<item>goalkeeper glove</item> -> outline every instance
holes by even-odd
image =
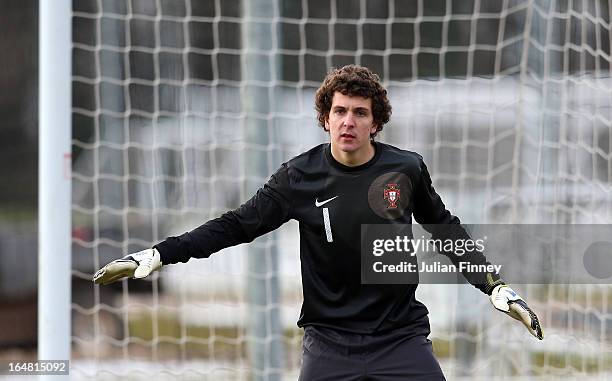
[[[105,285],[112,283],[126,277],[137,279],[144,278],[154,271],[159,270],[162,266],[160,255],[156,248],[144,250],[136,253],[130,254],[122,258],[109,263],[100,269],[93,275],[93,283]]]
[[[513,290],[506,284],[495,286],[490,296],[491,302],[495,308],[507,314],[515,319],[520,321],[524,324],[531,334],[541,340],[543,339],[543,332],[536,314],[529,308],[524,300]]]

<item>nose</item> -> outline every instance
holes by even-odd
[[[352,112],[347,112],[343,122],[343,125],[347,127],[353,127],[355,124],[354,116],[353,116]]]

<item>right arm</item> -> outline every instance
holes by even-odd
[[[164,265],[187,261],[191,258],[207,258],[212,254],[225,248],[239,244],[250,242],[262,235],[276,229],[291,218],[292,212],[289,178],[289,167],[284,164],[253,197],[235,210],[229,211],[191,231],[175,237],[170,237],[154,246],[160,253],[161,261]]]
[[[170,237],[151,248],[124,257],[108,264],[96,272],[93,277],[93,281],[98,284],[108,284],[124,278],[142,278],[159,269],[164,265],[187,261],[191,258],[205,258],[222,249],[242,243],[251,242],[256,238],[275,229],[292,218],[292,209],[290,185],[289,167],[285,163],[269,180],[252,198],[238,208],[210,221],[191,231],[175,237]]]

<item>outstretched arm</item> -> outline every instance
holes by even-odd
[[[133,278],[142,278],[165,265],[181,262],[186,262],[192,258],[205,258],[222,249],[239,244],[250,242],[256,238],[277,228],[291,218],[292,212],[292,206],[290,192],[290,183],[289,168],[285,163],[252,198],[236,209],[225,213],[221,216],[207,222],[194,230],[175,237],[170,237],[151,248],[138,253],[132,254],[112,262],[102,268],[95,274],[93,279],[95,283],[108,284],[126,277]],[[148,263],[146,267],[141,266]]]
[[[197,228],[180,236],[170,237],[154,246],[159,250],[163,265],[187,261],[191,258],[205,258],[222,249],[239,244],[250,242],[262,235],[276,229],[291,218],[292,210],[289,179],[289,168],[284,164],[253,197],[238,208],[227,212],[215,219],[209,221]]]
[[[426,166],[421,159],[420,174],[420,178],[414,189],[415,195],[414,208],[413,213],[416,221],[432,234],[433,239],[469,240],[470,236],[461,225],[458,217],[453,215],[447,210],[445,205],[433,187],[431,178]],[[504,283],[498,274],[477,272],[463,272],[463,274],[468,281],[483,292],[489,295],[495,287]],[[464,253],[460,256],[451,251],[443,251],[440,253],[448,257],[453,264],[457,265],[460,260],[469,262],[476,265],[488,265],[489,263],[481,252],[475,250],[471,250]]]
[[[430,176],[425,165],[421,160],[420,181],[415,190],[415,197],[414,216],[417,222],[424,225],[435,238],[466,239],[470,238],[469,234],[461,227],[459,218],[451,214],[446,208],[440,197],[434,190]],[[536,314],[530,309],[525,301],[501,279],[499,274],[475,272],[471,273],[463,272],[468,281],[483,292],[490,296],[490,300],[495,308],[522,322],[532,335],[541,340],[543,339],[543,332]],[[475,264],[481,264],[488,265],[489,263],[481,252],[474,250],[461,256],[462,260]],[[455,265],[460,258],[451,252],[443,252]]]

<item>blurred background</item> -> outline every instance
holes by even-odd
[[[73,2],[72,98],[72,379],[161,378],[244,380],[297,379],[303,332],[296,327],[302,297],[296,223],[292,221],[268,236],[185,265],[170,266],[149,279],[99,287],[89,281],[97,268],[112,260],[191,229],[246,200],[286,160],[328,139],[316,124],[313,95],[329,68],[357,62],[377,72],[389,91],[394,114],[379,140],[423,154],[437,189],[452,212],[471,224],[530,223],[608,224],[612,216],[612,109],[611,6],[609,1],[349,0],[81,0]],[[607,285],[515,285],[540,317],[547,337],[542,343],[532,339],[521,327],[492,309],[485,295],[468,285],[421,285],[417,295],[430,309],[433,347],[449,380],[608,379],[612,372],[612,288]],[[0,3],[1,52],[0,101],[3,183],[0,190],[0,326],[14,328],[0,331],[0,360],[36,359],[37,229],[37,63],[38,3],[31,0]]]

